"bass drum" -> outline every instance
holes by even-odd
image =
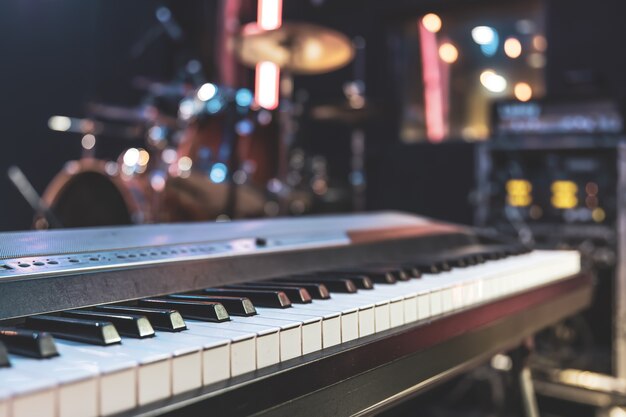
[[[60,173],[55,176],[43,194],[42,199],[60,226],[64,228],[127,225],[137,223],[142,223],[148,220],[146,195],[136,182],[123,180],[118,173],[116,163],[90,159],[68,162]],[[41,212],[36,216],[34,224],[36,229],[44,229],[53,227]]]

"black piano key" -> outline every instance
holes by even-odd
[[[374,284],[370,277],[366,275],[362,274],[347,273],[341,272],[331,272],[323,271],[318,274],[313,274],[309,276],[314,277],[319,275],[325,278],[328,278],[336,280],[339,279],[348,279],[353,282],[358,289],[362,289],[369,290],[374,288]]]
[[[392,284],[397,281],[396,277],[392,272],[385,269],[373,268],[366,268],[362,269],[347,270],[329,271],[322,272],[326,275],[341,274],[343,273],[355,276],[367,276],[373,283],[388,284]]]
[[[407,281],[413,278],[413,270],[405,267],[392,264],[375,264],[370,267],[375,268],[374,271],[379,272],[385,272],[390,274],[398,281]],[[368,269],[364,269],[364,273],[368,272],[369,266]]]
[[[0,341],[4,343],[9,351],[14,354],[22,356],[26,356],[34,358],[49,358],[59,355],[53,338],[51,334],[45,332],[35,331],[27,329],[8,327],[0,327]]]
[[[107,312],[88,310],[73,310],[60,313],[65,317],[69,317],[81,319],[108,321],[114,324],[119,333],[124,336],[135,338],[140,338],[153,337],[155,334],[150,322],[145,316],[141,315],[116,312]]]
[[[127,314],[135,314],[142,315],[148,318],[153,328],[158,330],[172,332],[182,331],[187,329],[187,327],[182,316],[177,310],[171,309],[167,309],[151,308],[135,306],[134,307],[117,305],[112,305],[108,306],[98,306],[93,308],[98,311]]]
[[[7,349],[3,342],[0,341],[0,368],[5,367],[9,367],[11,366],[9,358]]]
[[[217,322],[222,322],[230,320],[229,314],[226,309],[221,303],[205,301],[182,300],[167,298],[155,298],[139,300],[139,305],[143,307],[157,308],[174,309],[179,311],[184,318],[193,319],[204,321]]]
[[[417,279],[421,278],[422,274],[422,271],[418,268],[410,264],[402,264],[401,267],[409,277],[411,279]]]
[[[294,282],[311,283],[324,284],[330,292],[347,293],[354,293],[358,290],[354,282],[349,279],[337,279],[321,276],[323,275],[309,276],[291,276],[284,278],[273,279],[273,281],[282,282]]]
[[[253,284],[261,286],[269,286],[269,287],[277,285],[288,287],[292,287],[303,288],[307,290],[310,296],[314,299],[330,299],[330,293],[328,289],[325,285],[321,283],[293,282],[288,282],[282,281],[278,282],[274,281],[257,281]]]
[[[437,273],[449,271],[453,268],[447,259],[437,258],[432,258],[430,259],[419,259],[411,262],[411,264],[421,269],[423,268],[422,273]]]
[[[116,344],[121,342],[121,338],[115,327],[110,321],[79,319],[66,317],[46,315],[27,317],[25,323],[25,327],[34,330],[46,331],[59,338],[77,341],[91,344],[104,345]]]
[[[168,298],[186,300],[191,300],[215,302],[221,303],[226,309],[229,315],[238,316],[252,316],[257,314],[253,304],[248,298],[244,297],[211,296],[211,295],[201,293],[199,294],[179,294],[169,295]]]
[[[287,308],[291,306],[291,302],[287,295],[283,291],[259,290],[225,289],[220,288],[210,288],[202,290],[202,293],[205,294],[217,296],[226,296],[245,297],[251,300],[254,305],[259,307],[278,308]]]
[[[292,303],[302,304],[311,303],[312,299],[308,291],[304,288],[290,287],[277,285],[273,287],[256,285],[255,283],[247,283],[240,285],[230,285],[224,286],[224,288],[235,289],[249,289],[266,290],[281,291],[285,293],[288,297]]]

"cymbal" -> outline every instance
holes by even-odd
[[[341,68],[351,61],[354,55],[354,49],[349,39],[341,33],[331,29],[315,25],[302,23],[285,23],[279,29],[265,31],[258,28],[257,24],[253,23],[245,26],[241,33],[236,40],[236,48],[241,62],[248,66],[253,67],[260,62],[267,61],[274,62],[282,68],[296,74],[319,74],[329,72]]]

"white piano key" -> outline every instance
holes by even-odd
[[[162,352],[171,355],[171,368],[172,372],[171,393],[173,395],[202,387],[202,357],[201,353],[203,349],[202,341],[198,338],[197,342],[193,344],[183,343],[168,337],[177,333],[160,332],[159,336],[145,339],[141,339],[123,338],[122,342],[125,347],[137,349],[141,351],[149,349]]]
[[[217,323],[212,323],[195,321],[196,327],[206,327],[221,331],[226,329],[247,332],[253,332],[256,336],[256,369],[260,369],[280,362],[280,341],[279,332],[280,328],[254,324],[250,324],[232,321]]]
[[[97,368],[89,364],[66,361],[59,357],[43,360],[27,358],[9,355],[13,366],[21,372],[28,373],[34,376],[46,375],[53,379],[57,382],[58,417],[94,417],[98,415],[98,402],[99,398],[98,383],[98,373]]]
[[[159,342],[163,341],[198,347],[201,351],[202,370],[200,375],[201,385],[206,385],[230,378],[230,350],[229,345],[230,341],[224,337],[202,337],[192,334],[187,331],[175,332],[168,332],[156,331],[156,337],[148,340]],[[193,380],[188,384],[196,387],[198,374],[193,372]],[[178,389],[184,389],[180,385]]]
[[[230,342],[230,376],[235,377],[256,370],[256,359],[257,355],[256,340],[256,333],[227,329],[216,329],[211,327],[201,326],[202,322],[190,320],[185,320],[188,328],[188,333],[200,336],[218,338],[228,338]]]
[[[103,358],[116,358],[136,361],[138,365],[136,376],[136,396],[138,405],[143,405],[170,397],[172,392],[172,356],[160,350],[156,351],[148,348],[140,350],[123,345],[103,346],[90,345],[72,341],[64,340],[56,340],[57,347],[67,346],[79,351],[83,354]]]
[[[298,357],[302,355],[302,322],[290,320],[286,318],[278,319],[274,318],[262,317],[257,316],[245,317],[234,316],[230,319],[234,322],[249,323],[263,325],[271,327],[280,327],[279,335],[280,341],[280,360],[284,361]]]
[[[430,318],[433,314],[431,312],[431,292],[422,292],[417,297],[417,306],[418,320],[422,320]]]
[[[0,417],[9,417],[10,399],[10,395],[9,391],[0,387]]]
[[[74,349],[66,345],[57,343],[57,349],[61,357],[64,361],[82,363],[96,367],[100,375],[98,392],[100,396],[99,407],[99,414],[104,416],[121,412],[132,408],[137,405],[137,395],[136,391],[138,362],[123,356],[86,354],[79,349]]]
[[[281,310],[266,308],[256,308],[257,312],[260,317],[279,318],[284,318],[288,317],[295,320],[301,320],[302,324],[301,335],[302,333],[302,354],[304,355],[321,350],[322,348],[322,322],[323,318],[315,313],[308,314],[290,309],[285,309]]]
[[[341,313],[333,310],[325,310],[324,308],[320,308],[316,303],[306,304],[306,308],[299,305],[294,306],[288,310],[296,312],[300,312],[311,315],[319,315],[322,319],[322,349],[341,344]]]
[[[305,310],[309,308],[314,309],[320,308],[326,310],[340,313],[340,321],[341,331],[340,341],[343,343],[359,338],[359,323],[358,310],[353,303],[333,303],[332,299],[330,300],[315,300],[313,303],[304,305],[298,305],[297,307]]]
[[[343,315],[351,314],[343,318],[342,329],[342,339],[344,342],[373,333],[373,329],[369,334],[367,330],[374,327],[374,304],[369,300],[365,300],[359,297],[358,294],[333,294],[332,299],[322,300],[316,300],[315,305],[326,310],[339,312]],[[354,319],[356,312],[356,322]]]
[[[0,370],[0,380],[2,387],[10,392],[11,397],[10,404],[10,417],[54,417],[58,416],[57,397],[57,382],[53,379],[46,375],[34,375],[17,371],[13,368],[4,368]]]

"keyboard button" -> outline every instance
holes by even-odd
[[[251,300],[254,306],[274,308],[286,308],[291,306],[290,300],[285,293],[281,291],[261,290],[252,290],[212,288],[209,288],[202,291],[201,293],[216,296],[224,296],[245,297]]]
[[[185,319],[191,319],[208,321],[213,322],[223,322],[229,320],[229,314],[221,303],[204,301],[195,301],[178,299],[162,298],[154,298],[152,299],[145,299],[137,301],[141,307],[159,308],[172,309],[178,310]]]
[[[50,358],[58,355],[53,337],[49,333],[17,328],[0,327],[0,342],[4,343],[9,351],[14,354],[36,358]],[[0,367],[7,355],[2,355],[2,349],[0,346]]]
[[[62,316],[82,319],[109,321],[114,324],[119,333],[124,336],[138,338],[152,337],[155,333],[148,319],[144,315],[131,314],[118,312],[114,313],[86,310],[73,310],[62,312]]]
[[[148,318],[153,328],[159,330],[164,331],[177,332],[187,329],[183,318],[177,310],[171,309],[162,309],[142,307],[136,306],[132,307],[126,306],[111,305],[109,306],[102,306],[92,307],[97,311],[127,314],[133,314],[142,315]]]
[[[108,345],[120,343],[121,339],[115,327],[111,322],[105,321],[79,319],[55,316],[41,315],[26,318],[25,325],[29,329],[49,332],[55,337],[100,345]]]
[[[244,316],[251,316],[256,314],[255,307],[249,299],[245,297],[215,296],[212,296],[204,294],[176,294],[168,296],[168,298],[183,300],[194,300],[214,302],[221,303],[226,309],[229,315]]]

